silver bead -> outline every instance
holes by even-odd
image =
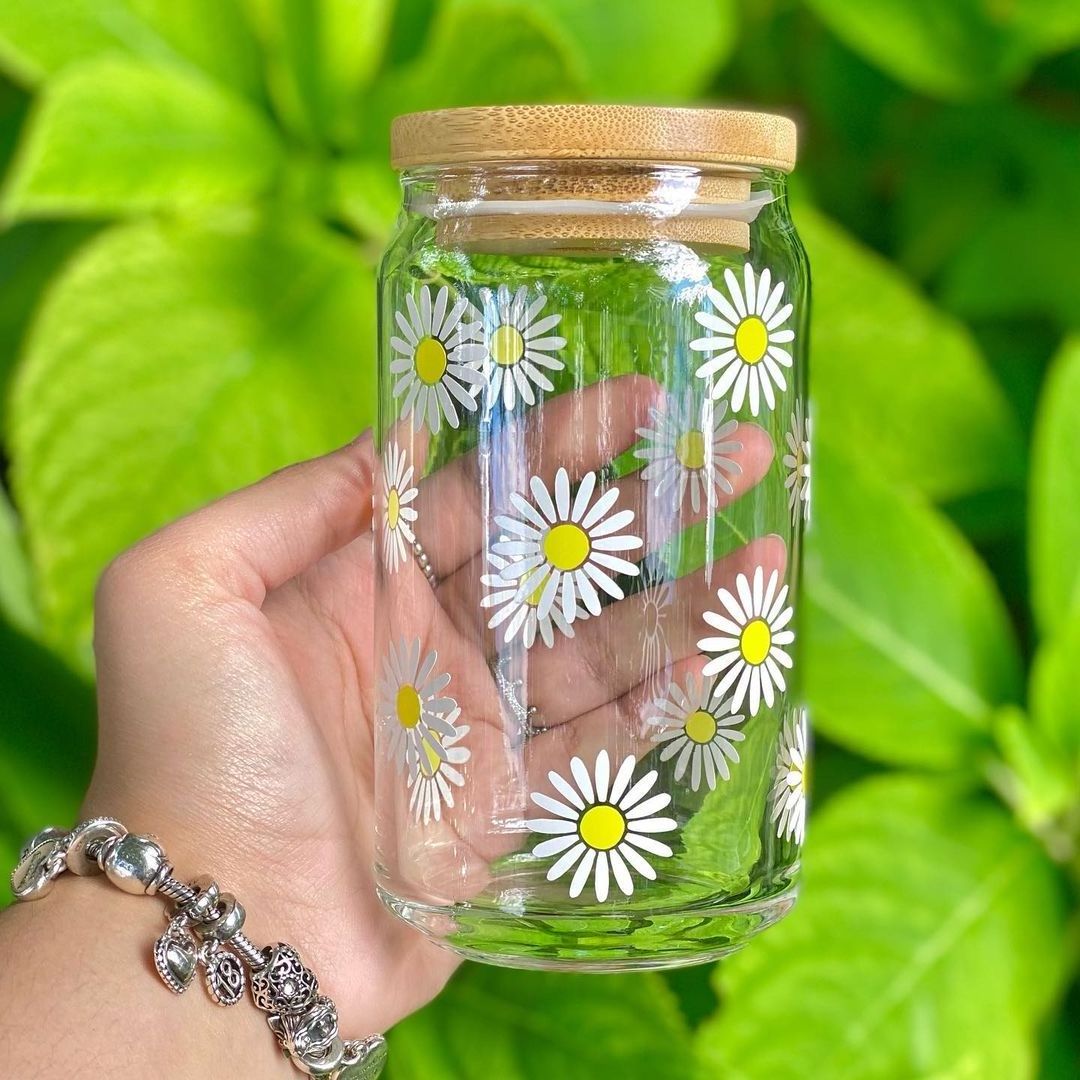
[[[345,1043],[340,1037],[335,1035],[329,1045],[319,1051],[306,1054],[295,1052],[290,1055],[295,1064],[310,1076],[315,1077],[327,1077],[336,1078],[338,1070],[342,1064],[345,1053]]]
[[[149,837],[130,833],[110,843],[104,859],[104,872],[112,884],[126,892],[138,895],[153,893],[169,868],[163,849],[155,840]]]
[[[41,830],[32,837],[22,846],[19,856],[20,861],[25,860],[32,851],[47,840],[63,841],[67,835],[66,831],[57,827],[49,826]]]
[[[198,894],[192,900],[175,905],[175,910],[178,915],[183,915],[190,921],[200,923],[209,918],[212,912],[218,905],[221,895],[219,887],[215,881],[208,875],[199,875],[192,884],[198,890]]]
[[[127,831],[119,821],[105,817],[98,817],[80,824],[72,833],[66,856],[67,869],[78,876],[91,876],[100,874],[102,870],[97,859],[98,850],[107,840],[124,836]]]
[[[243,927],[246,915],[243,905],[231,893],[220,893],[218,904],[218,914],[205,922],[194,927],[195,932],[204,940],[209,939],[224,942],[235,936]]]
[[[304,1013],[270,1017],[268,1022],[284,1048],[290,1054],[312,1060],[325,1053],[339,1034],[337,1010],[332,1000],[321,995]]]
[[[63,840],[55,838],[49,838],[33,847],[20,861],[10,878],[12,893],[17,900],[26,901],[42,898],[50,892],[57,877],[62,873],[65,866],[64,859]]]
[[[318,981],[314,973],[304,966],[297,952],[291,945],[279,943],[265,951],[266,965],[252,976],[251,984],[252,998],[257,1007],[264,1011],[281,1015],[302,1013],[313,1002],[318,994]]]

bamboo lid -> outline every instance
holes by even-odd
[[[391,161],[396,170],[420,166],[540,159],[584,159],[674,163],[693,165],[744,165],[792,171],[796,157],[796,129],[793,121],[783,116],[742,110],[611,105],[523,105],[450,109],[409,114],[394,119],[391,129]]]

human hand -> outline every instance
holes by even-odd
[[[375,686],[379,676],[371,642],[376,557],[370,526],[375,463],[371,438],[367,435],[334,454],[289,468],[169,526],[120,557],[103,578],[98,598],[96,639],[100,702],[101,752],[85,810],[116,815],[133,829],[160,834],[181,874],[207,870],[247,903],[253,939],[294,941],[340,1007],[344,1028],[364,1033],[390,1025],[437,993],[457,961],[385,911],[375,895],[373,876]],[[494,756],[521,752],[520,733],[507,729],[481,613],[463,598],[478,596],[483,526],[474,495],[475,457],[467,454],[419,481],[418,501],[449,508],[449,524],[435,533],[417,532],[440,583],[434,591],[414,561],[397,578],[390,617],[396,632],[451,660],[470,722],[485,730],[471,766],[480,783],[497,783]],[[674,678],[703,664],[692,629],[713,597],[689,578],[673,583],[671,656],[619,663],[615,646],[637,630],[630,597],[537,656],[532,672],[543,730],[526,744],[525,769],[544,775],[554,762],[599,744],[611,724],[636,719],[649,688],[650,665],[669,665]],[[552,485],[559,462],[575,483],[631,446],[661,394],[653,380],[629,375],[555,398],[531,415],[521,444],[529,471]],[[465,839],[473,857],[455,883],[458,898],[483,887],[486,862],[519,842],[477,814]],[[762,478],[772,459],[772,443],[755,424],[742,424],[734,489],[719,505],[735,500]],[[784,568],[785,548],[778,538],[757,539],[715,565],[715,584],[726,587],[753,566]],[[636,473],[615,481],[621,506],[647,517],[648,486]],[[438,833],[430,837],[432,873],[439,877]],[[683,525],[716,509],[706,501]],[[652,531],[649,548],[665,539]]]

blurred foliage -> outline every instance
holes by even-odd
[[[466,968],[439,1001],[392,1033],[396,1080],[634,1076],[771,1078],[1068,1077],[1078,1076],[1077,931],[1080,823],[1080,493],[1080,7],[1072,0],[683,0],[166,0],[6,0],[0,6],[0,382],[5,478],[0,507],[0,855],[46,820],[71,820],[89,767],[93,737],[91,613],[93,582],[111,556],[167,519],[287,462],[330,447],[373,419],[373,265],[395,214],[395,180],[385,164],[389,118],[408,109],[494,102],[575,100],[726,101],[783,109],[802,123],[796,209],[814,270],[813,375],[819,450],[814,528],[805,584],[807,689],[818,728],[817,809],[805,855],[805,894],[792,917],[713,972],[597,979]]]

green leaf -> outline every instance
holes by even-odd
[[[123,548],[189,509],[281,466],[340,444],[374,419],[373,278],[349,244],[322,230],[237,216],[209,223],[150,222],[114,227],[88,246],[54,285],[33,329],[12,400],[11,419],[15,490],[25,519],[47,639],[88,667],[92,596],[96,579],[107,562]]]
[[[689,1080],[694,1074],[687,1030],[670,990],[658,976],[645,974],[596,976],[514,971],[468,964],[432,1004],[394,1028],[390,1035],[390,1080],[591,1080],[610,1073],[624,1080]]]
[[[137,61],[112,58],[89,62],[66,71],[47,86],[27,132],[3,200],[4,213],[13,217],[96,216],[245,200],[269,188],[281,163],[274,133],[252,106],[199,75],[145,65]]]
[[[871,757],[890,762],[942,768],[973,767],[973,750],[985,743],[994,707],[1019,696],[1019,658],[1006,614],[989,573],[957,530],[914,494],[905,494],[861,471],[851,459],[853,444],[845,443],[842,455],[820,439],[814,465],[814,513],[803,593],[805,679],[813,720],[828,736]]]
[[[394,173],[383,160],[348,158],[336,163],[331,172],[331,202],[337,218],[360,234],[370,236],[384,242],[388,239],[392,226],[400,210],[402,197],[400,185]]]
[[[967,318],[1000,320],[1004,317],[1052,317],[1068,325],[1080,325],[1080,281],[1075,273],[1076,230],[1068,226],[1080,219],[1080,146],[1072,119],[1054,117],[1029,106],[998,103],[949,111],[928,123],[901,196],[909,250],[937,249],[937,267],[931,257],[927,270],[939,272],[942,303]],[[1001,257],[1001,252],[1038,251],[1038,272],[1032,273],[1030,259]]]
[[[1048,852],[1061,861],[1067,861],[1072,849],[1071,840],[1059,824],[1066,818],[1077,799],[1078,787],[1070,761],[1062,754],[1059,746],[1017,706],[1008,705],[1001,708],[994,719],[994,734],[998,755],[987,764],[987,778],[1013,811],[1016,818],[1028,831],[1040,838]]]
[[[390,120],[399,114],[427,109],[502,103],[546,102],[584,96],[583,74],[570,59],[566,40],[553,40],[550,21],[536,4],[505,0],[495,8],[486,0],[447,0],[439,8],[422,48],[410,61],[387,72],[377,81],[363,107],[365,119],[364,146],[376,160],[386,159]]]
[[[1044,384],[1033,437],[1029,522],[1029,551],[1033,606],[1039,627],[1046,635],[1062,624],[1072,608],[1080,602],[1080,335],[1067,341],[1053,362]]]
[[[70,223],[35,222],[18,225],[0,233],[0,399],[4,393],[10,371],[14,368],[21,346],[23,336],[47,283],[72,254],[96,231],[96,226],[86,222]],[[0,401],[0,431],[4,421],[4,410]]]
[[[897,79],[922,92],[948,99],[975,98],[1020,81],[1041,55],[1068,48],[1080,39],[1080,14],[1071,0],[1026,0],[1022,3],[994,5],[981,0],[867,0],[856,4],[838,0],[807,0],[808,4],[843,42]]]
[[[6,820],[22,840],[47,824],[72,824],[91,772],[94,747],[94,694],[89,683],[77,677],[53,655],[0,619],[0,699],[0,827]]]
[[[890,479],[941,500],[982,489],[1021,483],[1023,468],[1023,447],[1015,417],[965,328],[924,301],[893,267],[855,242],[809,206],[800,203],[795,217],[809,255],[813,285],[811,309],[811,388],[816,406],[815,431],[832,444],[845,446]]]
[[[158,64],[201,68],[225,84],[256,95],[260,88],[256,45],[235,0],[8,0],[0,6],[0,66],[20,80],[34,85],[77,61],[109,54],[133,56]]]
[[[651,99],[677,101],[702,91],[723,61],[729,56],[735,44],[737,16],[734,0],[683,0],[675,17],[667,0],[638,0],[631,6],[632,14],[614,18],[609,0],[530,0],[528,5],[549,24],[553,39],[565,41],[570,64],[579,71],[588,96],[611,101],[639,101],[645,86]]]
[[[1080,696],[1077,692],[1077,675],[1080,670],[1080,602],[1076,602],[1052,635],[1039,645],[1031,670],[1030,693],[1031,709],[1037,727],[1051,742],[1067,763],[1076,784],[1080,786]]]
[[[34,597],[30,570],[24,546],[21,524],[3,489],[0,487],[0,620],[4,620],[13,627],[27,634],[35,634],[39,627],[39,618]]]
[[[291,131],[307,139],[339,145],[350,145],[357,141],[363,116],[359,96],[378,66],[384,48],[392,7],[391,0],[246,0],[247,10],[262,42],[269,90],[277,111]]]
[[[711,1074],[735,1080],[804,1080],[810,1062],[815,1080],[894,1080],[899,1077],[987,1077],[1022,1080],[1033,1072],[1033,1032],[1062,985],[1066,903],[1063,882],[1041,850],[988,795],[965,795],[939,780],[894,775],[864,782],[835,797],[813,821],[806,849],[802,896],[791,915],[717,970],[724,1011],[698,1033],[701,1056]]]

